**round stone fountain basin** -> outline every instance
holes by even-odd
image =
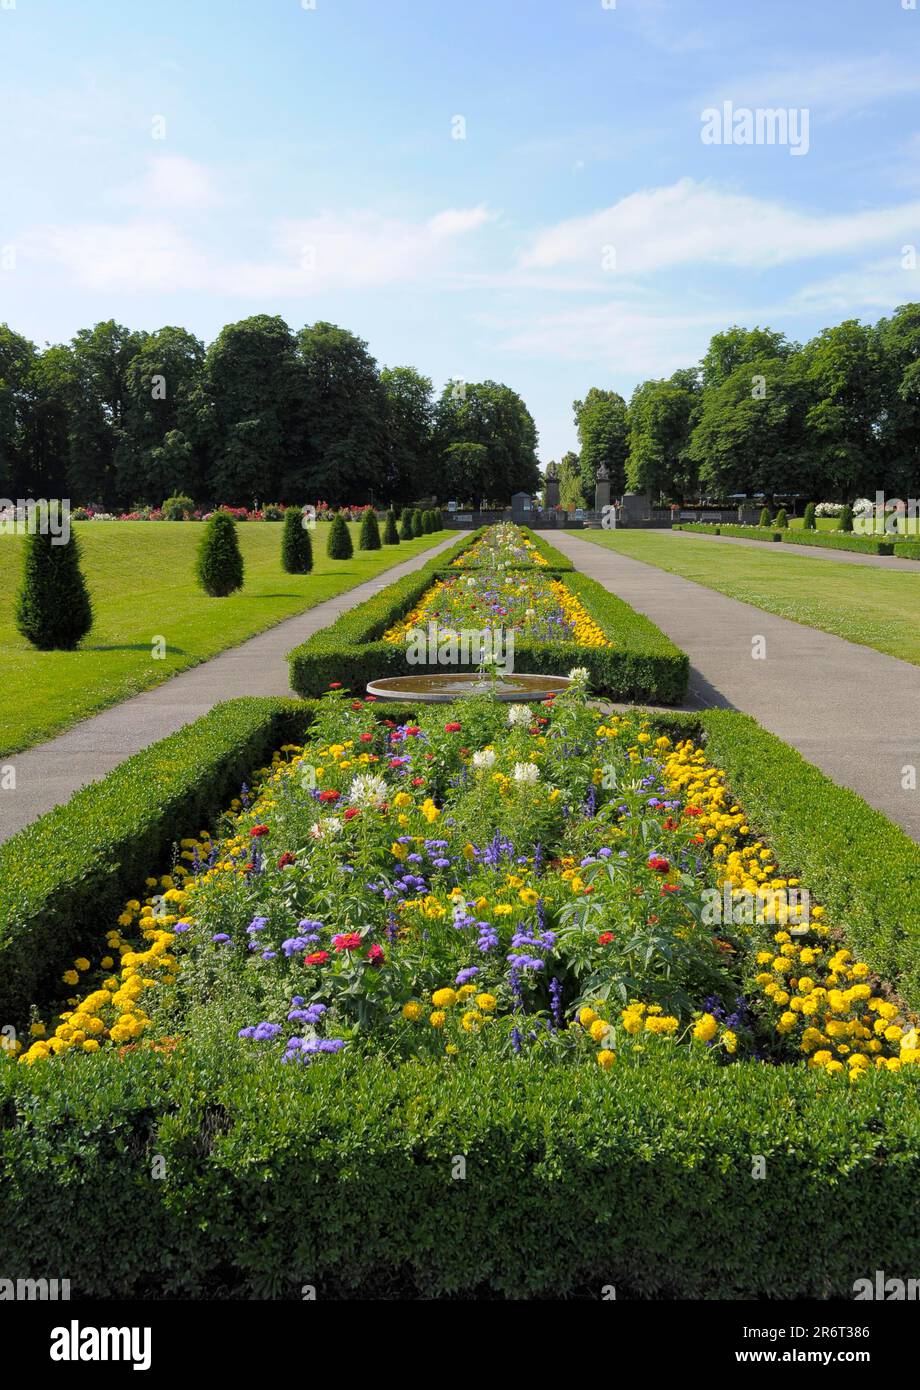
[[[368,694],[384,700],[398,700],[423,703],[449,703],[468,696],[491,693],[498,701],[523,702],[530,700],[542,700],[567,690],[572,683],[570,677],[517,673],[492,678],[475,673],[455,673],[441,673],[382,678],[366,685]]]

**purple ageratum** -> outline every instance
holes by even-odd
[[[175,934],[183,934],[191,930],[191,924],[182,920],[181,922],[175,923],[172,929]]]
[[[288,1021],[295,1021],[313,1025],[319,1022],[327,1010],[327,1006],[321,1003],[315,1003],[305,1008],[296,1008],[287,1014]]]
[[[213,944],[228,944],[231,940],[230,936],[225,933],[217,933],[212,935],[211,940]]]
[[[239,1038],[247,1038],[257,1041],[272,1041],[281,1031],[281,1026],[264,1020],[257,1025],[244,1028],[238,1031]]]
[[[479,931],[477,946],[480,952],[485,953],[499,946],[499,936],[497,930],[490,924],[486,922],[479,922],[476,924]]]
[[[325,1053],[337,1053],[343,1050],[345,1046],[344,1040],[332,1039],[304,1039],[295,1037],[289,1039],[286,1050],[281,1060],[286,1063],[294,1061],[305,1063],[312,1061],[317,1055]]]
[[[456,986],[462,986],[467,984],[479,974],[479,967],[471,966],[460,970],[455,979]]]
[[[260,932],[268,926],[268,918],[264,917],[254,917],[246,929],[249,934]]]

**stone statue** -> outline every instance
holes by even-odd
[[[598,468],[597,477],[597,481],[608,481],[610,476],[606,465],[602,462]]]

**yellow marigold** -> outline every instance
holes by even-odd
[[[696,1023],[693,1030],[693,1036],[695,1040],[706,1043],[712,1040],[716,1035],[718,1031],[718,1025],[716,1020],[712,1014],[708,1013],[704,1013]]]
[[[615,1053],[607,1049],[603,1049],[598,1052],[596,1060],[599,1067],[604,1070],[608,1070],[614,1065],[615,1059]]]
[[[439,1010],[434,1010],[429,1017],[429,1022],[433,1028],[442,1028],[446,1021],[446,1012]]]
[[[476,1004],[479,1010],[484,1013],[489,1013],[494,1011],[497,1006],[497,1000],[495,996],[486,992],[476,995]]]
[[[421,1004],[416,1001],[410,1001],[403,1006],[402,1013],[403,1018],[411,1022],[417,1021],[423,1016],[423,1008]]]
[[[439,1009],[443,1009],[453,1006],[457,1001],[457,993],[451,988],[442,988],[433,992],[431,998],[434,1005]]]

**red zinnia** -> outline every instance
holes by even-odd
[[[342,688],[341,682],[331,682],[328,689],[338,689]]]
[[[373,738],[373,734],[369,732],[365,732],[360,735],[360,741],[366,743],[371,742]]]
[[[296,857],[291,851],[285,851],[278,860],[278,868],[281,869],[296,862]]]
[[[260,838],[269,835],[269,826],[262,824],[254,826],[250,830],[250,837],[255,838]]]
[[[461,729],[461,724],[458,722],[445,723],[445,732],[452,733],[459,732]]]
[[[347,809],[344,813],[344,820],[351,820],[359,814],[358,808],[352,808]]]
[[[674,830],[678,828],[678,822],[673,817],[669,816],[663,820],[663,827],[668,830]]]
[[[420,787],[425,785],[425,779],[421,777],[416,777],[412,779],[412,785],[416,787]]]
[[[328,951],[319,951],[308,955],[304,959],[305,965],[320,965],[325,963],[330,959]]]
[[[353,711],[360,711],[362,707],[362,703],[360,700],[352,701],[351,707]]]
[[[598,944],[603,945],[610,944],[614,939],[614,934],[608,931],[600,934],[598,938]]]
[[[362,939],[359,933],[346,933],[334,936],[332,943],[334,948],[338,951],[359,950],[362,943]]]
[[[384,963],[385,957],[382,947],[378,944],[373,944],[368,952],[368,959],[370,963],[375,965]]]
[[[675,884],[665,884],[661,886],[660,891],[662,895],[678,893],[680,889],[679,885]]]
[[[319,800],[326,803],[333,802],[339,799],[340,793],[332,789],[328,789],[320,793]]]
[[[652,871],[663,874],[669,872],[671,866],[668,859],[658,855],[652,855],[648,861],[648,866]]]

